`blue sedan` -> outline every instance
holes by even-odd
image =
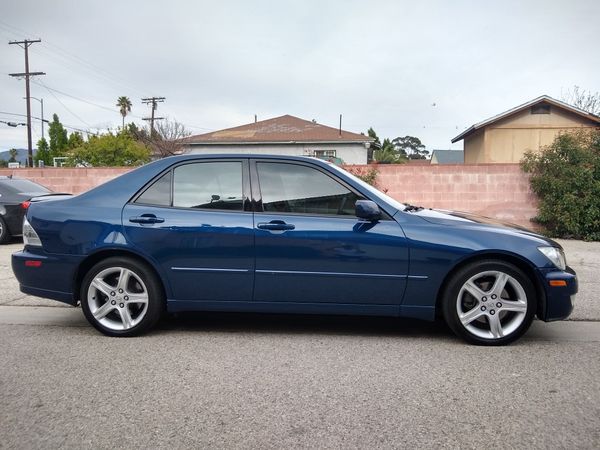
[[[22,292],[80,306],[89,322],[104,334],[112,336],[137,336],[153,327],[164,312],[201,311],[237,311],[283,313],[395,316],[431,320],[441,316],[455,333],[471,343],[489,345],[508,344],[525,333],[535,316],[544,321],[565,319],[571,313],[577,286],[576,274],[567,266],[562,248],[555,242],[530,231],[468,215],[421,208],[398,202],[336,166],[313,158],[254,155],[188,155],[163,159],[141,167],[81,195],[48,204],[41,202],[30,205],[23,228],[25,248],[12,256],[12,266]]]

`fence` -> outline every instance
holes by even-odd
[[[530,188],[528,175],[522,172],[518,164],[414,165],[413,164],[393,165],[346,166],[350,171],[365,173],[373,169],[377,171],[376,185],[397,200],[427,207],[456,210],[475,213],[531,227],[530,219],[537,214],[537,198]],[[130,170],[126,168],[43,168],[41,169],[0,169],[0,176],[7,175],[30,179],[59,192],[80,193]]]

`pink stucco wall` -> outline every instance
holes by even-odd
[[[421,206],[469,212],[504,220],[529,227],[534,226],[529,220],[537,214],[537,198],[530,188],[528,175],[522,172],[518,164],[420,165],[405,164],[401,165],[379,165],[375,167],[378,172],[376,182],[378,188],[397,200]],[[350,171],[367,171],[374,166],[347,166]]]
[[[537,214],[537,200],[530,187],[527,175],[522,172],[518,164],[428,165],[405,165],[347,166],[352,171],[366,171],[374,167],[378,172],[377,186],[400,201],[422,206],[471,212],[509,221],[526,226],[532,226],[529,220]],[[52,189],[61,192],[80,193],[130,170],[126,168],[46,168],[42,169],[0,169],[0,176],[5,175],[31,179]]]
[[[130,168],[119,167],[111,168],[32,168],[10,169],[0,169],[0,176],[4,176],[13,175],[14,177],[30,179],[49,188],[54,191],[77,194],[88,190],[131,170]]]

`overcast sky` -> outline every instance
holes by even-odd
[[[594,92],[600,91],[600,54],[598,47],[600,0],[487,1],[311,1],[203,1],[62,1],[0,1],[0,120],[24,120],[4,113],[25,113],[25,82],[9,77],[8,73],[24,71],[24,51],[8,40],[40,37],[43,43],[30,46],[30,70],[47,72],[32,83],[32,95],[43,99],[46,119],[56,112],[64,124],[81,129],[116,128],[122,121],[115,104],[118,96],[127,95],[133,103],[131,120],[140,123],[150,110],[139,100],[144,96],[165,96],[167,101],[159,106],[158,114],[183,122],[193,135],[252,122],[256,113],[259,120],[289,114],[335,127],[342,113],[344,130],[364,133],[371,125],[381,137],[418,136],[429,149],[462,148],[462,142],[451,145],[450,140],[472,124],[543,94],[561,99],[561,93],[575,85]],[[10,128],[0,122],[0,150],[27,146],[26,127]],[[34,122],[34,143],[42,136],[38,121]],[[32,101],[33,116],[40,116],[40,103]]]

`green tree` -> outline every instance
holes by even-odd
[[[370,162],[374,159],[374,152],[381,149],[381,144],[380,140],[375,131],[371,126],[367,131],[368,136],[374,140],[372,141],[370,145],[367,152],[367,161]]]
[[[392,142],[399,153],[411,159],[426,159],[429,154],[429,151],[425,150],[425,145],[423,145],[419,138],[418,138],[412,136],[396,137]]]
[[[69,151],[69,156],[68,165],[101,166],[134,166],[143,164],[150,161],[150,150],[145,146],[137,141],[127,132],[121,132],[117,134],[110,132],[106,134],[97,136],[91,135],[89,139],[80,146]]]
[[[41,138],[37,144],[37,151],[35,155],[34,161],[37,166],[39,161],[43,161],[44,165],[48,166],[52,166],[52,159],[50,153],[49,144],[45,138]]]
[[[18,155],[18,151],[15,149],[13,148],[9,150],[10,159],[9,157],[8,163],[9,162],[16,162],[16,158]]]
[[[398,151],[390,139],[386,138],[381,145],[380,149],[376,150],[373,155],[375,161],[381,164],[395,164],[402,163],[406,162],[406,158],[401,154]]]
[[[522,162],[523,170],[531,174],[530,182],[533,190],[539,197],[539,213],[535,220],[547,229],[549,233],[555,236],[591,240],[600,240],[600,130],[559,134],[552,143],[538,153],[530,152],[526,153]]]
[[[68,135],[67,131],[63,126],[59,120],[58,114],[53,114],[53,120],[50,122],[48,132],[49,138],[49,142],[50,158],[61,156],[65,156],[65,153],[68,147]]]
[[[129,98],[125,96],[120,96],[117,101],[117,102],[116,106],[119,107],[119,111],[122,116],[122,128],[124,131],[125,127],[125,118],[129,112],[131,112],[132,103],[131,102]]]
[[[8,162],[6,160],[2,159],[0,159],[0,167],[6,167],[8,166]]]
[[[69,136],[67,144],[67,148],[69,149],[73,149],[82,146],[85,142],[83,137],[81,133],[77,132],[72,132]]]

